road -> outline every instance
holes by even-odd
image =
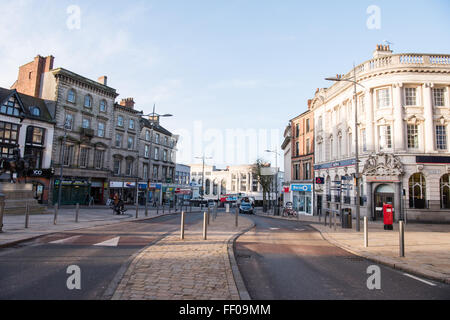
[[[179,229],[180,225],[180,214],[162,216],[157,218],[132,222],[128,222],[49,235],[10,248],[0,249],[0,300],[18,299],[59,300],[84,300],[103,299],[105,293],[118,272],[123,269],[135,253]],[[81,290],[68,290],[66,283],[69,276],[66,269],[72,265],[78,265],[81,270]],[[190,213],[186,215],[186,225],[192,224],[202,219],[202,214]]]
[[[371,274],[367,273],[368,266],[378,264],[351,254],[331,244],[322,238],[320,233],[306,223],[295,221],[289,221],[257,216],[249,216],[255,223],[255,228],[238,238],[235,245],[235,254],[238,265],[248,291],[252,299],[261,300],[325,300],[356,299],[360,300],[437,299],[450,299],[450,286],[442,283],[425,279],[419,277],[413,278],[403,272],[382,265],[378,265],[381,271],[381,289],[368,290],[367,281]]]

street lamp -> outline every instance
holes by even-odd
[[[360,194],[359,161],[359,148],[358,141],[359,143],[358,134],[358,119],[357,88],[357,84],[364,88],[364,86],[357,82],[356,75],[356,70],[354,65],[353,67],[353,79],[343,78],[339,76],[335,77],[325,78],[325,80],[338,82],[342,81],[351,82],[354,86],[354,90],[355,120],[354,128],[355,132],[355,165],[356,199],[356,231],[359,232],[360,230]]]
[[[204,170],[205,164],[205,160],[208,160],[213,158],[211,157],[205,157],[204,153],[202,157],[195,157],[195,159],[201,159],[203,164],[202,172],[202,176],[201,193],[201,197],[202,203],[201,201],[201,206],[202,208],[202,204],[204,197],[204,192],[205,174]]]
[[[265,150],[265,152],[272,153],[274,153],[276,158],[275,164],[276,168],[276,179],[275,183],[276,195],[276,212],[278,216],[279,202],[278,183],[278,170],[279,172],[277,161],[278,161],[278,157],[280,154],[275,150]]]
[[[148,200],[148,191],[150,188],[151,179],[153,175],[152,164],[151,166],[152,158],[153,138],[153,133],[154,129],[153,127],[156,120],[156,117],[158,117],[158,122],[160,117],[170,117],[174,116],[171,114],[167,114],[161,115],[156,113],[155,110],[156,105],[154,104],[152,113],[145,115],[141,115],[144,117],[149,117],[151,118],[150,125],[151,123],[150,140],[150,147],[149,166],[148,171],[149,169],[148,176],[147,185],[146,204]]]

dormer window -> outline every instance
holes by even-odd
[[[41,114],[40,108],[35,106],[34,106],[30,108],[31,113],[34,117],[35,116],[39,117]]]
[[[20,115],[20,111],[17,103],[14,97],[12,97],[1,106],[0,113],[10,115],[18,116]]]

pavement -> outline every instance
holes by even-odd
[[[169,212],[168,208],[157,210],[153,208],[148,208],[148,216],[145,216],[145,209],[143,206],[139,207],[138,216],[136,220],[136,208],[133,206],[128,207],[124,215],[114,215],[109,207],[103,206],[98,206],[90,208],[86,207],[80,208],[78,222],[75,222],[76,211],[74,207],[61,208],[58,213],[56,226],[54,223],[54,213],[53,209],[47,209],[47,213],[43,214],[33,214],[29,216],[28,228],[25,228],[25,214],[19,215],[5,215],[3,218],[3,231],[0,235],[0,248],[9,246],[50,234],[59,232],[70,231],[99,226],[115,224],[127,221],[137,221],[174,213],[174,208]],[[192,208],[192,212],[199,211],[199,208]]]
[[[309,222],[311,226],[320,232],[324,239],[337,246],[351,253],[393,268],[435,280],[450,284],[450,224],[428,224],[408,222],[405,226],[405,257],[399,257],[399,237],[398,224],[394,224],[394,231],[385,230],[382,222],[377,221],[368,223],[368,248],[364,247],[364,239],[363,224],[361,219],[361,232],[355,232],[355,220],[353,220],[353,229],[342,229],[338,220],[336,228],[324,225],[323,216],[320,222],[317,216],[300,216],[296,218],[288,218],[255,212],[259,215],[279,219]]]
[[[141,251],[134,259],[122,278],[112,298],[114,300],[234,300],[245,299],[245,286],[242,290],[242,284],[233,253],[230,245],[236,237],[250,229],[255,225],[249,219],[239,215],[239,226],[235,227],[235,214],[219,213],[215,219],[211,215],[207,235],[207,240],[203,240],[203,221],[187,226],[185,230],[185,238],[181,241],[179,231],[170,234],[158,242]]]

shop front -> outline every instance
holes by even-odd
[[[300,214],[305,215],[313,215],[313,184],[291,184],[290,191],[291,189],[291,195],[292,199],[293,209]]]
[[[71,179],[66,179],[62,181],[61,200],[61,205],[74,205],[78,204],[83,205],[88,205],[91,186],[90,182],[87,180],[81,179],[77,179],[69,180]],[[53,196],[53,204],[57,204],[58,200],[60,181],[59,179],[55,179],[54,183]]]
[[[175,187],[167,186],[163,186],[162,189],[162,200],[163,204],[170,204],[174,202],[175,198]]]
[[[33,185],[33,189],[34,197],[40,204],[48,204],[49,198],[50,183],[52,176],[53,178],[54,170],[52,169],[30,169],[26,172],[26,176],[18,179],[20,183],[29,183]]]
[[[92,196],[94,204],[104,204],[106,199],[105,198],[105,184],[104,180],[92,179],[91,183],[91,187],[90,194]],[[106,187],[107,189],[107,185],[106,183]]]

